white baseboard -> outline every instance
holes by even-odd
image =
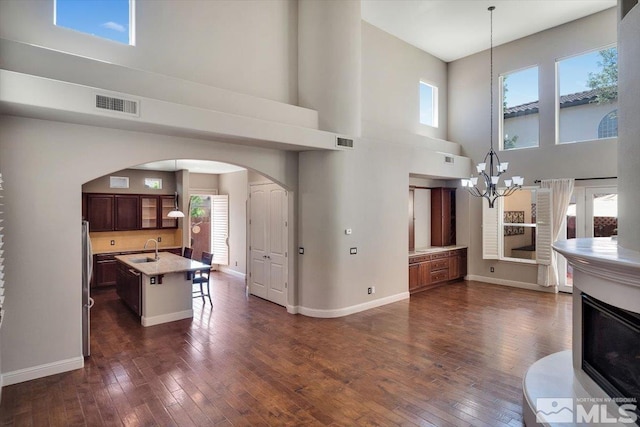
[[[320,318],[333,318],[345,316],[363,311],[388,304],[410,298],[409,292],[403,292],[398,294],[347,307],[338,309],[329,309],[331,310],[309,308],[301,306],[287,306],[287,312],[294,314],[302,314],[306,316]]]
[[[246,274],[232,269],[228,267],[219,266],[219,270],[222,272],[244,279],[246,278]]]
[[[193,317],[193,311],[194,310],[190,309],[177,312],[154,316],[149,317],[141,316],[141,324],[146,327],[174,321],[180,320]]]
[[[524,289],[542,292],[551,293],[558,293],[557,287],[544,287],[539,285],[526,282],[514,281],[510,280],[493,278],[484,276],[472,275],[465,276],[465,280],[479,281],[481,282]]]
[[[83,368],[84,364],[84,357],[79,356],[72,358],[58,361],[32,367],[9,372],[2,374],[1,380],[0,380],[3,386],[11,385],[65,372]]]

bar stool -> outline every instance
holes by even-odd
[[[210,293],[210,289],[209,285],[212,260],[213,254],[207,252],[203,252],[202,255],[201,262],[208,265],[209,269],[195,271],[192,280],[192,285],[199,284],[199,291],[193,291],[193,298],[201,297],[204,305],[205,301],[204,297],[207,296],[212,306],[212,303]],[[203,285],[207,286],[206,287],[206,292],[205,294]]]

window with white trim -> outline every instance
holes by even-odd
[[[487,202],[483,199],[483,259],[495,259],[536,264],[536,263],[547,264],[551,254],[551,209],[550,190],[533,187],[525,187],[509,196],[498,198],[493,208],[489,208]]]
[[[538,81],[538,66],[529,68],[500,75],[500,132],[502,136],[500,146],[502,150],[506,150],[535,147],[539,147],[539,104]]]
[[[134,0],[54,0],[54,25],[124,44],[135,45],[134,34]]]
[[[556,61],[556,75],[558,92],[556,102],[557,124],[557,143],[565,143],[591,141],[600,139],[617,137],[617,108],[618,88],[617,84],[618,64],[617,47],[612,47],[588,52]]]
[[[419,119],[421,124],[438,128],[438,88],[430,84],[420,81],[419,92],[419,111],[420,115]]]

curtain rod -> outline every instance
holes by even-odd
[[[607,180],[612,179],[616,179],[618,178],[614,176],[612,177],[602,177],[582,178],[576,178],[573,180],[578,181],[599,180]],[[535,184],[540,183],[541,183],[541,180],[539,179],[534,181]]]

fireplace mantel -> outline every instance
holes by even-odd
[[[582,311],[581,296],[583,292],[610,305],[640,314],[640,252],[629,250],[618,246],[617,240],[610,238],[583,238],[555,242],[553,248],[565,257],[574,270],[573,317],[573,327],[572,350],[549,355],[533,364],[526,373],[523,383],[524,403],[524,420],[527,427],[536,425],[555,426],[552,422],[536,423],[536,399],[541,398],[606,398],[607,394],[582,370]],[[614,405],[608,408],[613,414],[618,408]],[[564,427],[577,424],[560,424]]]

